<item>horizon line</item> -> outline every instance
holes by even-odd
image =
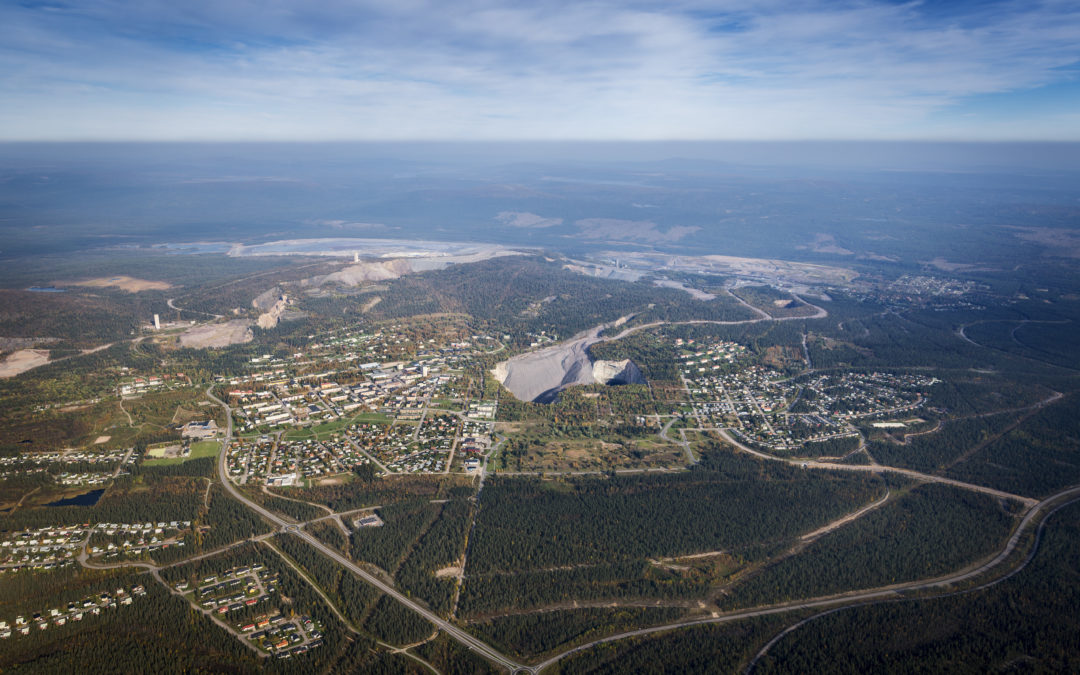
[[[624,139],[566,138],[562,139],[542,138],[482,138],[460,139],[432,137],[427,138],[378,139],[374,138],[325,138],[321,139],[283,138],[254,139],[250,138],[225,139],[217,138],[159,139],[140,138],[0,139],[0,145],[49,145],[72,144],[98,145],[115,144],[306,144],[418,144],[429,143],[452,144],[506,144],[517,143],[540,144],[665,144],[722,143],[744,144],[761,143],[840,143],[863,144],[879,143],[890,144],[922,144],[1007,145],[1025,144],[1056,145],[1080,144],[1080,139],[1027,139],[1023,138],[1001,139],[912,137],[908,138],[686,138]]]

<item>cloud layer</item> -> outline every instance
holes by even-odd
[[[91,3],[39,2],[4,3],[0,9],[0,137],[6,140],[57,139],[698,139],[875,138],[1080,139],[1080,7],[1074,2],[803,2],[734,0],[727,2],[510,2],[400,0],[396,2],[249,0],[97,0]]]

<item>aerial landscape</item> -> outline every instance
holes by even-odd
[[[455,8],[423,3],[117,3],[24,3],[0,7],[0,672],[21,673],[662,673],[1073,672],[1080,670],[1080,290],[1080,11],[1062,4],[733,3],[471,3]]]

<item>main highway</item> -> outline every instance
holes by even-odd
[[[211,386],[207,391],[207,396],[221,406],[226,412],[227,423],[226,434],[218,462],[219,480],[230,495],[275,525],[281,530],[302,539],[325,555],[426,619],[469,649],[512,672],[534,672],[533,668],[518,663],[436,614],[353,562],[306,531],[299,525],[287,521],[248,498],[228,479],[227,466],[227,449],[232,437],[233,427],[231,408],[223,401],[214,396]]]
[[[920,580],[852,593],[814,598],[776,605],[732,612],[712,617],[688,619],[667,624],[634,630],[598,639],[561,652],[534,666],[532,672],[538,672],[575,653],[586,650],[601,644],[693,626],[724,623],[745,619],[812,609],[837,608],[852,605],[865,605],[905,598],[904,592],[910,593],[946,589],[945,593],[933,594],[923,599],[931,599],[955,593],[956,585],[976,578],[1005,563],[1018,547],[1024,534],[1044,512],[1052,513],[1064,506],[1080,500],[1080,486],[1071,486],[1040,501],[1025,514],[1002,550],[982,564],[950,575],[928,580]],[[1030,562],[1035,552],[1034,548],[1019,564],[1004,577],[990,580],[970,590],[987,587],[1017,572]]]
[[[1002,550],[981,564],[939,578],[925,579],[857,592],[820,597],[732,612],[716,616],[687,619],[664,625],[648,627],[598,639],[561,652],[536,665],[521,664],[439,616],[302,529],[302,524],[290,522],[249,499],[227,478],[227,448],[233,433],[231,407],[213,395],[211,386],[206,395],[226,411],[227,429],[218,464],[219,478],[224,488],[236,499],[278,527],[280,531],[299,537],[342,566],[423,617],[469,649],[514,673],[538,673],[568,656],[601,644],[697,625],[724,623],[749,618],[815,609],[826,609],[858,604],[870,604],[902,598],[904,593],[921,592],[945,589],[945,596],[955,591],[957,585],[974,579],[1006,563],[1018,546],[1024,534],[1050,506],[1059,507],[1080,499],[1080,486],[1069,487],[1040,501],[963,483],[959,486],[1022,501],[1028,507],[1025,514]],[[902,470],[898,471],[922,479],[938,478],[940,482],[954,484],[958,482]],[[1010,575],[1022,569],[1034,555],[1033,549],[1030,555],[1011,571]],[[727,437],[729,441],[756,455],[760,454]],[[844,469],[864,468],[850,465],[836,465]],[[897,471],[888,467],[874,467],[881,470]],[[984,586],[997,582],[989,581]]]
[[[844,464],[832,462],[824,462],[808,459],[790,459],[779,457],[758,451],[738,441],[726,429],[716,428],[716,433],[726,442],[749,454],[765,460],[782,462],[807,469],[822,469],[826,470],[881,473],[889,472],[904,475],[919,481],[939,483],[991,495],[1002,499],[1019,501],[1029,508],[1034,507],[1038,502],[1034,499],[984,486],[960,481],[941,476],[923,473],[908,469],[874,464]]]

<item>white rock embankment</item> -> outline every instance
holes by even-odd
[[[618,361],[600,360],[593,362],[592,374],[594,381],[600,383],[608,385],[633,384],[644,384],[646,380],[637,365],[628,359]]]
[[[560,391],[569,386],[594,383],[598,381],[594,364],[588,352],[590,346],[602,340],[599,333],[608,328],[622,325],[631,317],[623,317],[616,321],[595,327],[559,344],[513,357],[496,365],[491,374],[520,400],[548,402]],[[625,373],[629,367],[611,365],[625,362],[599,362],[606,381],[609,370],[613,375]],[[635,365],[628,362],[639,379],[642,375]],[[632,373],[626,377],[636,377]]]

